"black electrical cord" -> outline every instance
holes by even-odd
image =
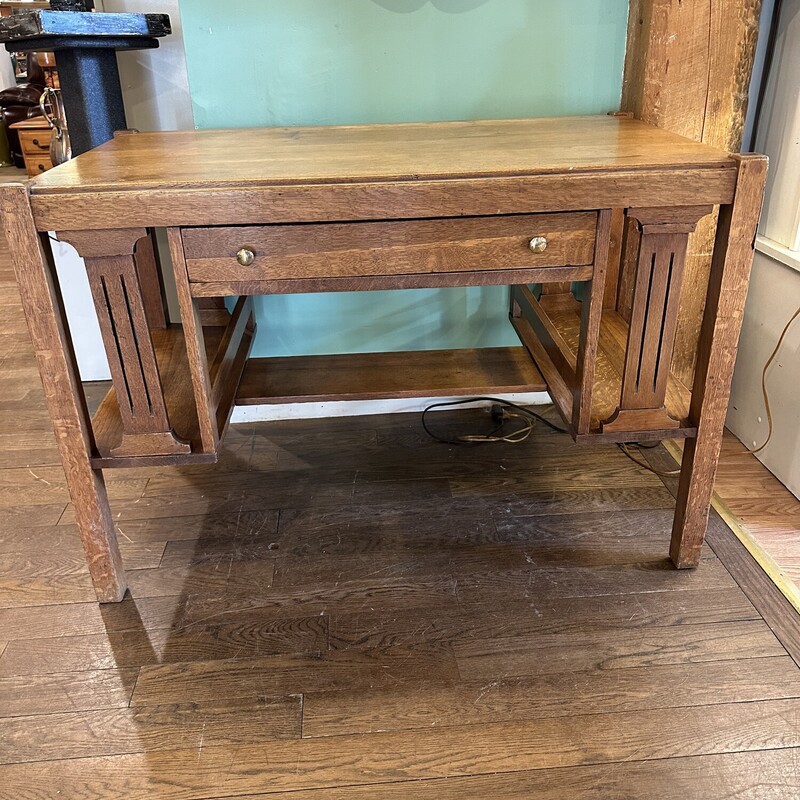
[[[479,444],[503,441],[511,443],[522,441],[530,434],[534,422],[538,421],[554,431],[560,433],[566,433],[567,431],[527,408],[516,404],[510,401],[488,396],[475,397],[451,401],[443,401],[431,404],[423,410],[421,419],[422,427],[431,438],[441,443],[454,445]],[[432,431],[428,425],[426,417],[429,412],[437,408],[453,407],[477,403],[478,402],[490,402],[505,408],[512,408],[517,412],[513,416],[519,418],[527,418],[530,422],[525,426],[505,436],[497,436],[502,427],[502,423],[487,434],[471,434],[451,439],[440,436]]]
[[[480,444],[501,442],[518,443],[528,438],[536,421],[540,422],[557,433],[568,433],[565,429],[554,424],[539,414],[509,401],[487,396],[483,396],[450,401],[443,401],[431,404],[423,410],[421,420],[422,426],[428,436],[438,442],[451,445]],[[503,421],[488,434],[469,434],[453,438],[445,438],[433,432],[428,425],[426,417],[429,412],[437,408],[454,407],[473,404],[478,402],[490,402],[505,408],[514,408],[515,413],[503,416],[527,419],[527,424],[523,427],[504,435],[498,435],[503,426]],[[629,448],[633,446],[639,449],[653,449],[659,446],[661,441],[650,443],[617,443],[619,450],[628,458],[641,468],[662,477],[669,477],[679,474],[681,470],[661,471],[656,469],[634,455]]]

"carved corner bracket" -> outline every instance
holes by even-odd
[[[635,279],[619,406],[612,415],[600,424],[603,432],[633,430],[663,430],[681,426],[682,421],[674,418],[667,411],[665,402],[677,328],[680,297],[684,276],[688,238],[701,218],[712,212],[711,205],[667,208],[632,208],[627,210],[627,216],[634,221],[638,240],[637,248],[625,248],[636,261]]]
[[[191,445],[176,436],[170,424],[142,291],[135,265],[134,252],[137,242],[149,234],[144,227],[102,231],[74,231],[58,232],[59,239],[70,243],[84,259],[118,404],[123,432],[121,442],[110,452],[111,456],[166,455],[190,453]]]

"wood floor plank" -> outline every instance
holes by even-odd
[[[0,554],[4,561],[21,561],[29,564],[32,571],[46,574],[51,571],[57,571],[63,562],[71,564],[75,562],[85,564],[85,556],[77,527],[64,525],[41,528],[19,529],[0,533]],[[130,542],[121,537],[120,547],[126,566],[131,569],[157,568],[160,564],[167,542]]]
[[[54,436],[52,431],[29,432],[23,439],[18,433],[8,434],[0,433],[0,450],[3,454],[2,461],[3,465],[12,468],[34,468],[44,466],[57,466],[61,463]],[[20,403],[25,403],[26,399],[21,399]]]
[[[222,514],[216,513],[147,519],[125,520],[124,523],[117,521],[117,529],[121,543],[141,544],[188,541],[229,538],[240,538],[245,539],[271,536],[277,533],[278,521],[281,513],[277,510],[269,509],[249,512]]]
[[[0,659],[0,676],[46,674],[51,672],[82,671],[184,662],[195,662],[252,658],[281,653],[308,653],[326,651],[328,643],[328,618],[323,615],[308,618],[271,620],[244,624],[232,622],[185,631],[163,630],[110,632],[94,635],[63,636],[56,639],[23,639],[11,641]]]
[[[272,562],[250,561],[238,561],[230,554],[227,558],[184,567],[131,570],[128,574],[128,584],[131,595],[136,599],[151,597],[179,595],[204,594],[211,599],[241,591],[252,593],[264,592],[272,585],[274,566]]]
[[[761,617],[738,589],[730,589],[621,595],[607,598],[601,606],[593,596],[537,601],[535,597],[505,598],[496,603],[474,603],[441,604],[420,608],[386,609],[346,612],[334,605],[330,609],[330,648],[339,649],[408,645],[419,642],[444,641],[450,642],[576,632],[601,629],[636,629],[757,620]]]
[[[505,517],[497,519],[478,515],[471,509],[448,504],[445,509],[418,511],[414,509],[399,513],[394,509],[380,509],[375,513],[320,509],[282,515],[279,535],[271,553],[283,559],[301,558],[304,565],[314,558],[324,557],[325,564],[347,555],[365,559],[367,554],[377,555],[383,551],[409,553],[418,552],[428,558],[451,553],[458,557],[487,545],[520,545],[527,563],[542,566],[636,563],[661,559],[669,542],[673,515],[671,510],[625,511],[568,515]],[[166,548],[165,565],[179,551],[189,549],[190,545],[175,543]],[[706,547],[702,557],[714,557],[712,551]]]
[[[410,553],[404,550],[340,556],[325,554],[318,558],[295,558],[279,556],[276,561],[274,584],[280,588],[304,585],[331,585],[353,580],[365,580],[376,575],[385,578],[405,578],[409,580],[442,574],[457,576],[468,575],[486,568],[508,571],[524,569],[527,562],[524,549],[521,545],[487,544],[453,550],[417,550]]]
[[[488,681],[463,681],[453,687],[428,684],[391,689],[323,692],[304,694],[303,733],[305,737],[333,736],[465,725],[479,726],[491,723],[604,713],[611,709],[616,712],[750,702],[762,700],[800,697],[800,673],[791,659],[786,655],[754,660],[744,659],[732,662],[709,662],[578,672],[559,672],[531,677],[510,678]]]
[[[435,730],[370,735],[368,742],[362,737],[338,737],[277,741],[261,744],[206,748],[0,766],[0,783],[12,797],[44,798],[56,783],[65,796],[79,800],[105,794],[111,786],[124,785],[126,800],[150,800],[155,797],[182,800],[362,784],[379,784],[399,781],[609,763],[776,749],[800,747],[800,700],[791,699],[754,703],[707,706],[697,709],[676,709],[593,715],[526,722],[490,724],[477,731],[471,726],[449,729],[447,738]]]
[[[356,531],[370,530],[377,531],[403,528],[403,517],[407,516],[406,529],[419,527],[421,533],[441,526],[442,517],[450,517],[460,523],[453,535],[459,535],[462,521],[464,525],[484,528],[494,519],[563,515],[575,516],[584,513],[609,513],[641,510],[674,509],[674,499],[663,486],[575,491],[556,490],[541,492],[484,496],[471,494],[450,498],[421,498],[410,505],[401,500],[395,503],[365,504],[352,502],[344,505],[327,507],[291,508],[282,510],[279,531],[282,537],[289,537],[292,541],[306,532],[331,531],[345,526]]]
[[[54,673],[40,676],[17,676],[0,679],[0,718],[72,711],[85,711],[110,708],[123,708],[128,706],[138,674],[138,670],[118,670],[111,669],[89,672]]]
[[[251,700],[232,700],[60,713],[4,719],[0,725],[0,764],[25,763],[82,758],[210,747],[226,747],[300,737],[302,698],[297,695],[283,698],[255,698]]]
[[[458,680],[459,676],[451,648],[446,645],[433,644],[411,648],[390,648],[367,651],[341,651],[322,654],[282,655],[238,661],[213,661],[145,666],[140,671],[132,702],[139,704],[159,704],[258,695],[272,696],[342,688],[393,686],[414,682],[421,673],[429,679],[444,682]]]
[[[179,626],[205,625],[232,617],[242,619],[259,619],[268,614],[281,616],[323,614],[334,608],[342,612],[375,611],[384,610],[388,613],[407,608],[434,607],[458,603],[457,582],[453,577],[439,575],[411,580],[375,576],[369,579],[349,581],[345,584],[324,586],[308,586],[259,592],[244,586],[241,591],[217,597],[202,593],[187,594],[182,599],[182,611]]]
[[[608,463],[580,465],[576,463],[571,467],[537,474],[533,477],[525,470],[497,477],[492,476],[481,478],[456,477],[450,480],[450,485],[453,496],[476,493],[484,495],[499,495],[511,493],[541,492],[556,489],[562,491],[577,490],[582,491],[588,488],[631,487],[657,487],[657,477],[634,464],[631,468],[618,462],[613,464]]]
[[[462,678],[492,681],[496,676],[531,675],[592,669],[609,669],[767,657],[785,655],[785,650],[765,623],[760,620],[716,625],[698,625],[649,629],[633,634],[627,631],[597,631],[565,634],[538,635],[455,642],[453,648]]]
[[[443,479],[369,482],[355,482],[356,475],[342,472],[333,483],[283,473],[280,480],[265,481],[261,475],[244,489],[241,472],[235,481],[228,479],[219,486],[206,486],[206,481],[199,481],[195,488],[184,487],[179,494],[165,486],[162,493],[157,487],[135,500],[122,498],[113,504],[114,519],[123,523],[135,519],[149,519],[209,513],[231,513],[297,507],[338,505],[353,500],[363,503],[388,503],[402,501],[412,502],[419,498],[450,497],[449,482]],[[75,523],[71,504],[64,513],[63,522],[67,524]]]
[[[66,503],[56,503],[54,504],[0,508],[0,530],[12,529],[20,527],[47,527],[56,525],[62,517],[66,508]]]
[[[0,609],[0,629],[10,639],[33,639],[105,634],[109,632],[147,631],[175,627],[183,614],[183,600],[179,595],[135,600],[128,597],[120,603],[100,605],[93,601],[83,603],[59,604]]]
[[[488,602],[520,593],[533,599],[546,599],[576,597],[606,597],[627,594],[690,590],[705,587],[709,589],[733,588],[737,584],[718,560],[704,559],[695,570],[676,571],[667,558],[639,564],[616,565],[589,568],[581,567],[530,569],[525,570],[476,572],[459,578],[457,586],[459,597],[468,602]]]
[[[243,583],[225,593],[184,592],[182,596],[183,609],[179,625],[205,624],[249,612],[256,618],[267,610],[276,615],[310,616],[315,613],[384,613],[388,616],[407,609],[455,607],[459,605],[524,609],[538,608],[539,604],[574,598],[604,598],[598,609],[612,608],[626,595],[654,595],[654,603],[662,602],[664,593],[695,591],[736,591],[736,585],[727,571],[717,562],[706,559],[698,570],[677,572],[664,560],[650,564],[618,567],[532,570],[528,569],[473,573],[458,577],[451,574],[394,577],[379,574],[363,579],[325,585],[277,587],[259,592]],[[663,600],[665,609],[671,604]]]
[[[96,599],[84,558],[76,554],[60,556],[41,552],[36,554],[4,553],[0,559],[0,608],[8,608],[51,603],[84,602]]]
[[[235,800],[374,800],[377,796],[384,800],[459,800],[488,797],[498,800],[574,800],[632,800],[636,798],[656,798],[662,800],[787,800],[800,797],[800,750],[788,748],[757,753],[738,752],[715,755],[528,771],[464,777],[456,776],[443,779],[427,779],[376,785],[347,786],[301,791],[238,795]],[[211,800],[223,800],[219,795]]]
[[[60,465],[31,468],[0,468],[0,508],[22,506],[50,505],[60,503],[67,504],[70,500],[63,469]],[[112,475],[105,481],[111,500],[119,499],[140,498],[145,489],[148,479],[138,478],[134,479],[118,473]]]

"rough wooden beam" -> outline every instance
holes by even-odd
[[[626,59],[621,107],[647,122],[699,141],[734,152],[740,149],[757,37],[761,0],[631,0]],[[685,382],[691,382],[711,260],[716,215],[704,219],[690,240],[674,359],[674,372]],[[621,296],[620,311],[626,308],[626,298]],[[632,281],[622,279],[621,286],[632,285]]]

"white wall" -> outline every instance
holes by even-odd
[[[173,35],[160,39],[160,48],[118,53],[118,61],[128,126],[142,130],[192,129],[194,125],[177,0],[101,0],[96,6],[102,11],[142,13],[156,11],[170,14],[173,30]],[[54,242],[54,256],[82,380],[87,381],[110,379],[110,375],[87,281],[83,262],[71,246]],[[160,246],[170,313],[178,319],[177,306],[167,248]]]
[[[756,136],[756,149],[769,155],[770,165],[767,192],[743,326],[727,422],[729,428],[749,447],[762,444],[767,435],[767,422],[761,391],[761,373],[784,327],[800,304],[800,0],[786,0],[783,6],[775,53],[764,107]],[[800,329],[799,322],[787,337],[778,357],[768,372],[767,381],[775,428],[772,441],[757,457],[792,491],[800,497]]]
[[[98,9],[108,12],[149,13],[167,13],[170,17],[173,34],[159,40],[159,48],[117,53],[128,125],[144,131],[192,129],[194,125],[178,0],[98,0]]]
[[[0,90],[10,88],[16,85],[16,80],[13,63],[10,55],[3,46],[0,50]]]
[[[727,422],[729,428],[750,448],[761,445],[767,436],[768,426],[761,390],[761,372],[776,344],[784,325],[800,305],[800,272],[758,251],[755,257],[738,355]],[[779,354],[766,376],[774,423],[773,441],[757,456],[796,495],[800,495],[800,324],[796,324],[786,339]]]

